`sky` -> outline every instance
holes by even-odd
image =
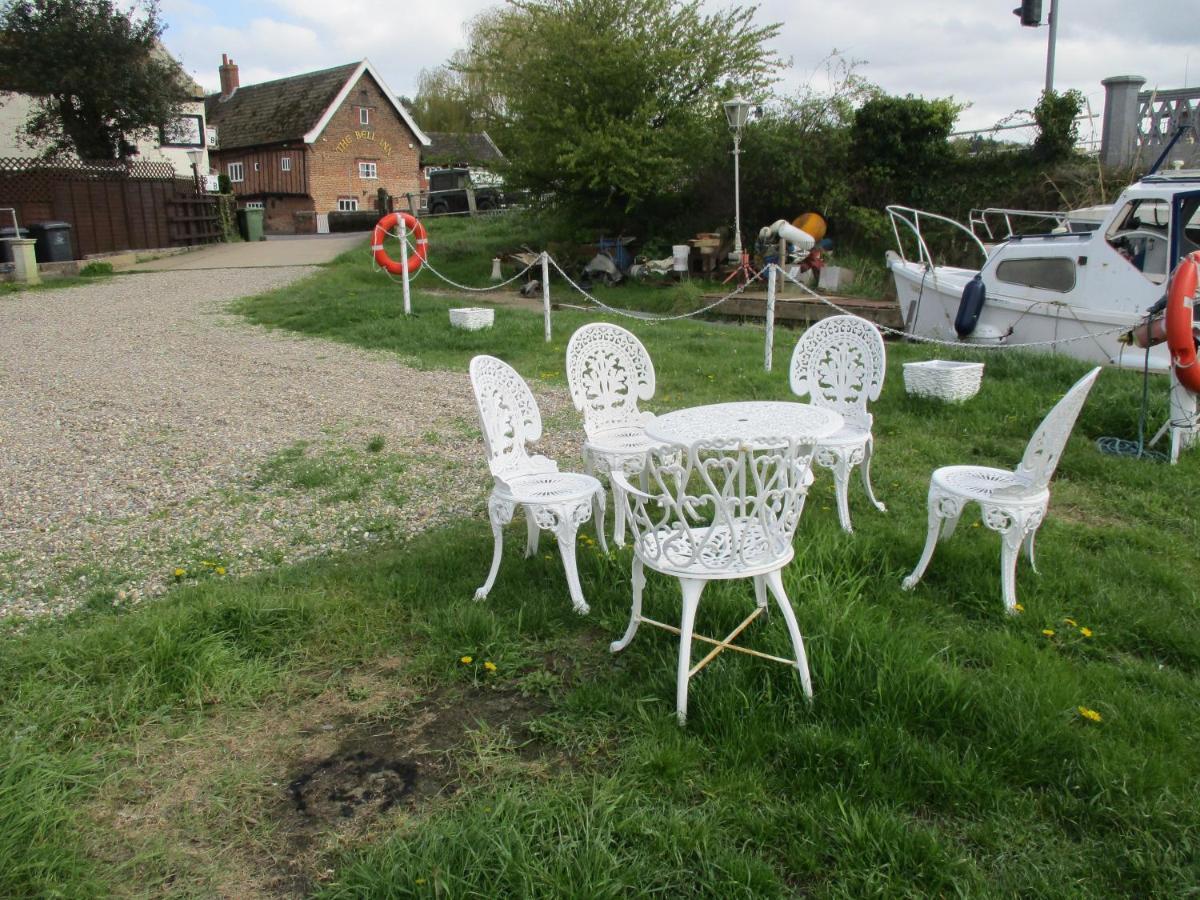
[[[833,0],[809,5],[792,0],[759,0],[758,22],[783,24],[774,48],[791,65],[780,72],[779,89],[789,94],[807,83],[822,86],[826,60],[833,51],[860,62],[857,72],[892,94],[953,98],[970,106],[960,115],[958,129],[988,128],[1018,110],[1031,109],[1044,85],[1048,28],[1023,28],[1012,11],[1018,0]],[[465,43],[464,23],[499,0],[181,0],[162,0],[161,10],[168,27],[163,40],[195,80],[214,91],[222,52],[238,62],[241,83],[246,84],[369,58],[395,93],[413,96],[421,69],[439,65]],[[1196,24],[1196,0],[1058,0],[1059,22],[1054,85],[1058,91],[1076,87],[1089,99],[1098,137],[1103,101],[1102,78],[1133,73],[1147,78],[1146,90],[1200,85],[1200,25]],[[703,0],[710,7],[723,8],[731,3]],[[1052,0],[1043,0],[1044,16]]]

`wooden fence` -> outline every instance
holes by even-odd
[[[118,162],[45,161],[24,159],[0,158],[0,207],[15,207],[21,228],[40,221],[64,221],[72,226],[71,238],[77,259],[100,253],[168,247],[210,242],[219,238],[215,198],[197,195],[192,179],[178,178],[171,163],[146,161]]]

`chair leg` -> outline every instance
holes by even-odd
[[[484,600],[493,586],[498,573],[502,557],[503,539],[503,527],[511,521],[514,507],[510,504],[493,498],[488,503],[489,518],[491,522],[494,541],[494,548],[493,557],[489,573],[485,582],[475,593],[474,599],[477,601]]]
[[[626,505],[623,493],[614,482],[612,486],[612,492],[615,509],[614,514],[615,519],[613,539],[616,547],[623,547],[625,542],[626,518]]]
[[[839,519],[842,529],[848,533],[853,533],[848,503],[849,478],[852,465],[848,453],[837,452],[833,469],[836,501]]]
[[[912,590],[922,578],[934,553],[942,526],[942,516],[939,507],[939,498],[931,493],[928,500],[928,524],[927,539],[920,558],[915,568],[902,582],[902,588],[906,590]]]
[[[811,701],[813,692],[807,658],[802,636],[791,605],[784,588],[780,569],[766,574],[766,582],[774,596],[784,618],[794,648],[796,663],[805,696]]]
[[[765,576],[753,576],[753,581],[757,606],[765,610],[768,608],[768,600]]]
[[[1001,554],[1001,574],[1003,598],[1007,614],[1015,614],[1017,601],[1015,590],[1015,581],[1017,561],[1022,540],[1019,534],[1011,538],[1006,532],[1002,535]]]
[[[625,632],[620,639],[610,644],[610,652],[618,653],[630,644],[638,629],[642,608],[642,595],[645,584],[644,566],[642,560],[635,555],[633,560],[631,577],[632,587],[632,599],[630,619]]]
[[[870,467],[873,454],[873,437],[868,437],[864,447],[864,455],[860,473],[865,490],[869,500],[879,511],[886,512],[886,505],[877,500],[874,494],[870,478]]]
[[[595,525],[598,542],[602,552],[607,555],[609,551],[605,534],[606,493],[605,488],[601,485],[595,495],[595,504],[597,511],[595,517]]]
[[[578,576],[576,560],[576,546],[577,526],[568,510],[559,515],[555,531],[573,607],[580,615],[589,613],[589,607],[584,598]]]
[[[680,725],[686,724],[687,712],[689,675],[691,664],[691,648],[695,617],[700,597],[706,582],[699,579],[681,578],[682,600],[682,612],[680,628],[680,643],[677,673],[677,717]]]
[[[540,530],[533,516],[527,512],[526,514],[527,534],[527,542],[525,558],[531,558],[536,555],[539,547]]]
[[[1024,549],[1032,569],[1035,573],[1040,574],[1036,564],[1035,541],[1037,530],[1033,528],[1026,536],[1024,542]]]

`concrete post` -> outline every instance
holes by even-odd
[[[14,273],[16,281],[33,285],[40,284],[40,277],[35,254],[35,247],[36,241],[32,239],[6,238],[6,242],[10,245],[12,258],[14,262]]]
[[[1134,164],[1137,152],[1138,94],[1146,79],[1135,75],[1124,75],[1107,78],[1101,82],[1106,91],[1103,117],[1100,161],[1103,166],[1118,168],[1128,168]]]

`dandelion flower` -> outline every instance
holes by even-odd
[[[1077,626],[1077,622],[1071,618],[1063,618],[1064,623],[1073,627]]]
[[[473,657],[468,655],[467,655],[460,658],[460,663],[467,665],[471,664],[473,661]]]
[[[495,663],[489,660],[484,662],[484,667],[488,672],[493,673],[497,671],[497,667]]]
[[[226,569],[222,566],[217,566],[215,569],[216,574],[223,577],[226,573]]]
[[[174,568],[174,576],[177,578],[183,578],[186,574],[186,570],[182,568]]]
[[[1091,638],[1093,636],[1093,632],[1090,628],[1086,627],[1080,627],[1079,631],[1083,637],[1087,638]]]
[[[1043,635],[1049,637],[1053,637],[1055,634],[1055,630],[1046,628],[1042,630]]]
[[[1087,720],[1098,723],[1102,721],[1102,717],[1100,713],[1095,710],[1082,706],[1077,707],[1077,708],[1080,715]]]
[[[418,885],[422,885],[426,883],[426,879],[422,878],[417,878],[419,879],[415,879],[415,884]]]
[[[1025,610],[1024,606],[1019,603],[1014,604],[1014,609],[1018,612],[1024,612]]]

